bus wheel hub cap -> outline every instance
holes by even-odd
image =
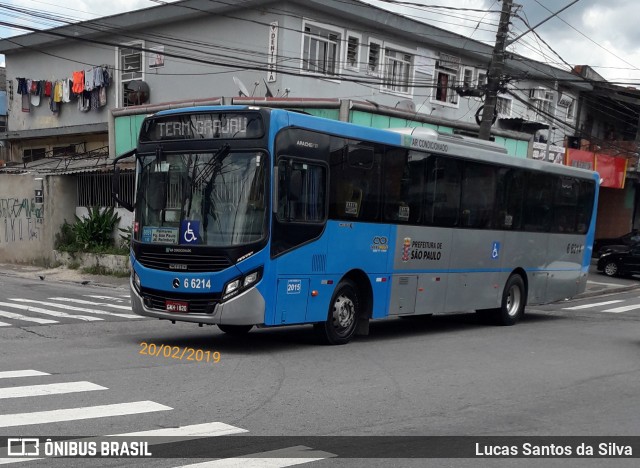
[[[348,328],[353,321],[354,317],[354,306],[353,302],[349,299],[341,295],[336,301],[334,305],[333,316],[333,320],[334,324],[342,328]]]

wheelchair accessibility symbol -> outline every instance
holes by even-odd
[[[497,260],[499,258],[500,244],[499,242],[493,242],[492,246],[491,257],[493,260]]]
[[[181,223],[181,244],[198,244],[199,235],[200,221],[193,221],[183,220]]]

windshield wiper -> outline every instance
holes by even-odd
[[[194,181],[194,186],[196,182],[199,182],[208,179],[207,186],[210,184],[213,179],[215,179],[214,175],[218,173],[222,166],[222,162],[226,156],[230,153],[230,147],[228,144],[224,144],[216,153],[214,153],[210,161],[205,164],[205,167],[198,177],[198,181]]]

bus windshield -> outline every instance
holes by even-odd
[[[266,155],[259,151],[232,151],[225,145],[211,152],[165,153],[159,151],[153,155],[141,155],[141,166],[138,179],[134,236],[139,242],[159,244],[189,244],[219,247],[243,245],[259,241],[266,236],[266,220],[265,198],[267,178],[265,169]]]

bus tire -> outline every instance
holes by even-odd
[[[326,321],[314,325],[315,332],[324,344],[336,345],[340,345],[348,343],[354,335],[356,331],[361,304],[357,287],[353,281],[346,279],[340,282],[335,290],[330,303]]]
[[[251,325],[234,325],[218,324],[218,328],[225,333],[231,335],[238,336],[245,335],[254,327]]]
[[[496,310],[496,316],[498,324],[506,326],[511,326],[518,322],[523,317],[526,300],[526,293],[523,279],[520,275],[514,274],[507,280],[502,297],[501,307]]]

